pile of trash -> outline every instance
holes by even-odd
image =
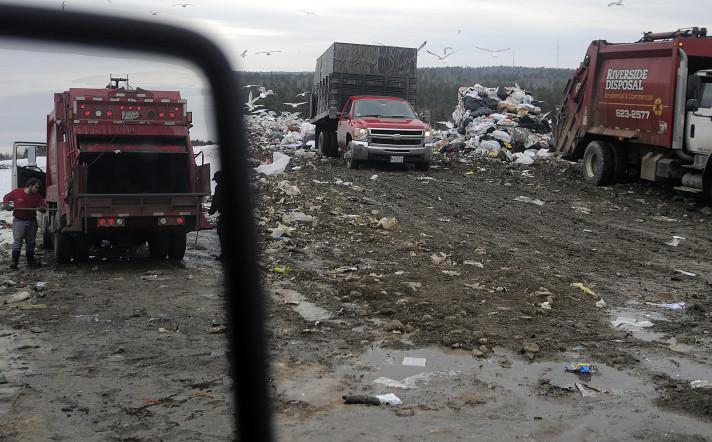
[[[269,111],[256,114],[252,114],[245,116],[245,124],[251,140],[262,146],[278,146],[308,150],[315,150],[315,125],[314,125],[297,117],[299,113],[282,112],[279,114],[273,111]]]
[[[466,154],[483,155],[517,163],[530,164],[538,157],[550,157],[551,127],[550,123],[546,118],[548,114],[541,115],[541,109],[530,93],[515,83],[515,87],[502,87],[490,88],[477,84],[471,87],[460,87],[458,93],[458,104],[452,115],[454,122],[437,122],[449,128],[445,130],[434,130],[433,134],[438,140],[433,149],[443,154],[453,153],[457,155]]]

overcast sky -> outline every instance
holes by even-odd
[[[211,36],[227,54],[236,71],[313,71],[317,59],[335,40],[340,42],[418,47],[428,41],[419,54],[418,67],[515,65],[519,66],[577,68],[591,40],[605,39],[612,43],[637,41],[644,31],[662,32],[695,26],[712,28],[705,0],[622,0],[623,6],[608,6],[610,0],[566,0],[510,1],[446,0],[428,2],[367,0],[356,2],[298,0],[243,1],[227,0],[50,0],[0,1],[0,5],[18,3],[61,9],[87,11],[127,16],[188,27]],[[100,57],[78,56],[70,64],[61,52],[38,57],[36,53],[24,53],[0,41],[0,100],[17,100],[29,119],[41,112],[39,131],[20,122],[0,132],[0,151],[4,151],[18,138],[40,139],[44,137],[44,119],[51,105],[52,93],[71,87],[104,87],[110,74],[128,74],[133,85],[146,88],[177,87],[186,95],[195,118],[194,138],[209,138],[203,105],[201,76],[173,61],[157,63],[133,59],[127,62],[108,54]],[[442,55],[445,48],[455,52],[444,61],[426,51]],[[477,47],[492,50],[508,49],[495,56]],[[8,111],[1,106],[0,117],[7,123]],[[41,106],[35,112],[35,101]]]

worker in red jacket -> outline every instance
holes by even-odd
[[[13,190],[4,196],[3,201],[3,205],[6,210],[13,210],[13,237],[14,241],[11,249],[12,257],[11,269],[17,269],[23,241],[25,242],[26,255],[28,267],[37,267],[41,264],[34,258],[36,243],[36,236],[38,228],[36,210],[43,212],[47,210],[46,205],[42,197],[38,192],[41,182],[36,178],[29,178],[26,183],[26,187]],[[9,202],[13,203],[12,207]]]

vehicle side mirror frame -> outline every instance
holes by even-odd
[[[334,106],[330,106],[328,112],[328,118],[331,119],[337,119],[341,118],[341,116],[337,110],[338,109]]]
[[[421,115],[421,120],[425,122],[426,123],[430,124],[431,116],[431,114],[429,110],[425,110]]]
[[[236,81],[234,72],[225,55],[215,43],[202,34],[177,26],[141,20],[44,8],[10,5],[1,5],[0,10],[0,36],[37,42],[65,43],[86,47],[106,47],[129,50],[137,53],[160,54],[187,61],[201,69],[213,92],[214,116],[220,148],[220,160],[222,164],[225,196],[230,203],[221,214],[232,228],[226,231],[225,295],[228,323],[231,334],[229,353],[230,371],[235,381],[234,393],[235,399],[234,411],[236,435],[237,440],[272,441],[271,416],[268,383],[263,308],[257,254],[257,240],[252,213],[252,200],[249,182],[248,154],[242,110],[233,104],[239,102],[240,80]]]
[[[699,109],[699,102],[696,98],[692,98],[686,100],[685,108],[686,112],[697,112]]]

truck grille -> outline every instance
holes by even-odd
[[[414,130],[382,129],[369,129],[370,139],[370,144],[381,146],[393,146],[398,147],[409,146],[407,147],[423,145],[424,139],[424,135],[422,130]]]

